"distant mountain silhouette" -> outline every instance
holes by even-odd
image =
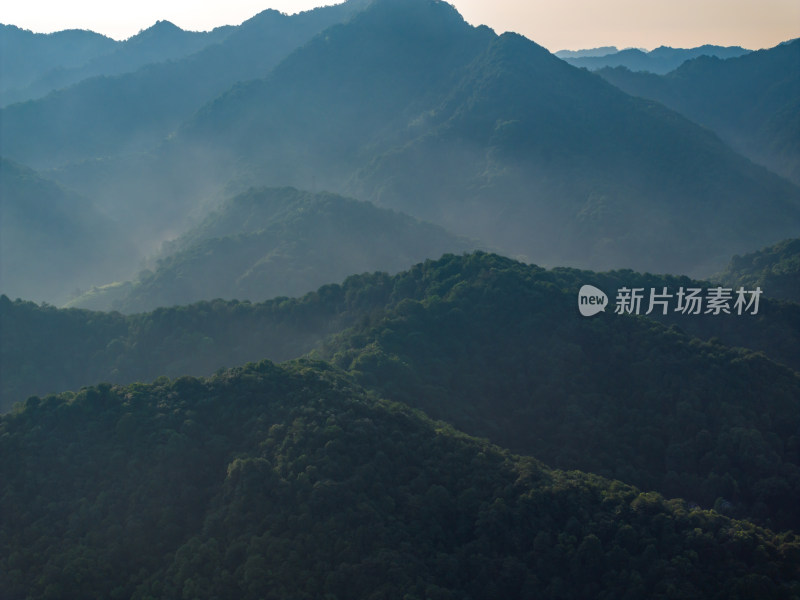
[[[572,50],[561,50],[553,53],[561,59],[598,56],[599,57],[611,55],[620,51],[616,46],[605,46],[590,49]]]
[[[327,27],[347,17],[354,8],[351,4],[323,8],[290,16],[271,10],[265,11],[232,30],[224,30],[225,39],[179,61],[149,63],[132,73],[114,75],[115,69],[109,69],[109,76],[92,77],[40,99],[7,107],[1,111],[4,154],[33,167],[52,167],[63,163],[146,150],[158,143],[201,106],[239,81],[261,77],[290,52]],[[131,51],[120,51],[122,63],[130,53],[140,58],[160,47],[168,47],[171,41],[194,35],[163,22],[131,39]],[[115,54],[106,60],[113,62]]]
[[[14,90],[22,89],[30,85],[46,73],[60,69],[78,68],[93,59],[113,51],[119,43],[108,37],[93,32],[81,30],[67,30],[50,34],[38,34],[12,25],[0,24],[0,71],[3,75],[0,79],[0,106],[5,103],[6,94]]]
[[[794,235],[800,226],[800,188],[741,157],[711,132],[653,101],[631,97],[590,72],[572,67],[524,37],[468,25],[449,4],[424,0],[377,0],[371,3],[351,2],[289,17],[269,10],[231,32],[225,40],[180,61],[150,65],[129,75],[90,79],[38,101],[10,106],[1,112],[4,151],[15,160],[48,170],[47,174],[89,198],[112,217],[125,222],[143,257],[164,240],[176,237],[224,199],[253,187],[283,187],[329,191],[369,201],[439,225],[503,252],[543,264],[605,269],[622,267],[705,276],[722,269],[731,256]]]
[[[607,67],[624,67],[632,71],[645,71],[658,74],[665,74],[677,68],[686,61],[702,56],[710,56],[722,59],[733,58],[747,54],[751,51],[738,46],[727,47],[711,45],[705,45],[687,49],[661,46],[649,52],[633,48],[617,51],[615,47],[609,52],[602,54],[594,50],[588,51],[578,51],[577,53],[557,52],[556,55],[574,66],[595,70]]]
[[[222,41],[237,28],[229,26],[221,27],[209,32],[195,32],[185,31],[167,21],[159,21],[153,26],[122,42],[118,42],[106,52],[101,53],[78,65],[61,64],[40,73],[29,85],[14,89],[4,85],[4,91],[0,97],[0,106],[41,97],[54,90],[63,88],[93,76],[110,76],[134,71],[148,64],[180,59],[190,55],[208,46]],[[15,55],[23,51],[10,43],[9,51]],[[33,34],[40,37],[44,34]],[[55,51],[61,49],[56,46]]]

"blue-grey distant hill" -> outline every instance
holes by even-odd
[[[604,49],[600,49],[585,51],[560,51],[555,54],[574,66],[588,69],[592,71],[607,67],[624,67],[634,71],[645,71],[658,74],[667,73],[677,68],[686,61],[702,56],[713,56],[721,59],[734,58],[746,54],[751,51],[738,46],[727,47],[712,45],[704,45],[698,47],[686,49],[661,46],[649,51],[634,48],[630,48],[619,51],[612,47],[609,52],[601,53]]]
[[[62,304],[76,288],[86,287],[104,278],[118,277],[132,271],[138,265],[132,245],[121,224],[111,219],[89,199],[24,166],[0,157],[0,292],[13,298],[17,297]]]
[[[623,68],[603,69],[598,74],[628,93],[660,102],[715,132],[740,153],[800,185],[800,38],[772,48],[725,60],[706,56],[685,63],[679,69],[662,76],[646,73],[635,73]]]
[[[41,97],[54,90],[63,88],[93,76],[110,76],[134,71],[148,64],[180,59],[199,51],[208,46],[222,41],[236,28],[229,26],[220,27],[208,32],[184,31],[168,21],[159,21],[153,26],[122,42],[111,41],[95,53],[87,53],[79,59],[71,59],[61,34],[35,34],[27,31],[15,32],[7,26],[0,27],[0,41],[7,57],[3,62],[14,62],[26,52],[38,47],[39,53],[46,54],[54,59],[27,66],[23,76],[11,78],[3,83],[0,93],[0,106]],[[92,32],[76,32],[76,34],[91,39]],[[20,69],[16,64],[15,71]]]
[[[561,50],[554,53],[557,57],[564,59],[571,58],[604,56],[620,52],[616,46],[603,46],[605,47],[600,47],[588,49],[574,50]]]
[[[631,97],[584,70],[575,69],[524,37],[468,26],[448,4],[379,1],[347,23],[330,29],[290,55],[265,79],[239,86],[205,107],[175,135],[168,151],[183,157],[190,150],[216,157],[215,148],[226,148],[227,156],[208,165],[223,172],[248,161],[259,166],[252,172],[260,181],[311,187],[311,182],[442,224],[447,228],[539,262],[698,272],[715,263],[721,268],[731,254],[757,246],[756,239],[775,240],[777,231],[794,231],[800,224],[800,189],[737,155],[715,135],[658,104]]]
[[[30,85],[46,73],[55,70],[77,68],[98,57],[114,51],[119,43],[108,37],[93,32],[81,30],[67,30],[50,34],[37,34],[12,25],[0,24],[0,71],[3,75],[0,79],[0,97],[5,105],[5,96],[14,90],[22,89]]]
[[[742,157],[711,131],[654,101],[633,97],[586,70],[574,68],[524,37],[468,25],[450,4],[425,0],[377,0],[371,3],[351,2],[290,16],[268,10],[229,33],[225,40],[182,60],[149,65],[131,74],[90,79],[36,101],[13,105],[1,111],[3,151],[15,161],[33,166],[92,200],[108,214],[124,224],[143,257],[164,239],[175,238],[222,201],[252,187],[285,187],[329,191],[364,200],[428,221],[505,253],[547,265],[564,264],[599,269],[622,267],[705,275],[721,270],[731,257],[794,235],[800,226],[800,187]],[[783,70],[762,72],[763,87],[782,80]]]
[[[477,243],[450,234],[440,227],[371,204],[327,193],[309,193],[290,188],[252,189],[229,200],[195,227],[167,246],[152,270],[142,271],[135,281],[93,288],[67,305],[98,310],[119,310],[126,313],[149,311],[161,306],[183,305],[218,298],[260,301],[279,296],[300,296],[325,284],[337,282],[352,274],[376,271],[395,273],[429,257],[438,257],[447,252],[460,253],[476,249]]]
[[[158,143],[200,107],[238,82],[263,76],[293,50],[327,27],[346,18],[352,8],[341,5],[288,16],[273,10],[264,11],[235,28],[224,30],[225,39],[181,60],[149,62],[134,71],[121,74],[105,71],[36,100],[12,105],[2,109],[3,153],[36,168],[145,150]],[[135,47],[151,48],[156,39],[166,40],[172,36],[192,35],[163,22],[140,34],[141,40],[130,39]]]

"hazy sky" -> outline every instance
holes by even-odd
[[[661,45],[691,47],[707,43],[742,46],[755,49],[774,46],[782,41],[800,36],[800,0],[574,0],[567,2],[555,0],[454,0],[454,4],[469,23],[489,25],[499,33],[508,30],[519,32],[551,50],[587,48],[605,45],[652,48]],[[206,30],[223,24],[238,24],[264,9],[271,8],[291,13],[334,2],[321,0],[228,0],[217,2],[178,0],[147,0],[110,2],[104,0],[3,0],[0,10],[0,22],[15,25],[38,32],[48,32],[71,28],[89,29],[123,40],[159,20],[168,20],[185,29]]]

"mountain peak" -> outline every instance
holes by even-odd
[[[151,39],[155,37],[162,37],[178,35],[186,32],[171,22],[166,20],[159,20],[148,28],[140,31],[134,36],[130,37],[128,41],[136,41],[144,39]]]

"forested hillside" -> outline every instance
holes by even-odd
[[[422,265],[399,276],[396,289],[427,288],[420,302],[407,297],[379,319],[342,333],[322,354],[386,397],[423,409],[431,416],[447,420],[470,434],[489,437],[495,443],[536,457],[553,466],[597,473],[700,503],[781,527],[798,527],[800,517],[794,499],[800,491],[799,417],[800,375],[769,360],[762,354],[732,349],[716,341],[704,343],[678,330],[633,315],[603,314],[588,320],[576,311],[578,285],[556,272],[539,272],[504,258],[475,255]]]
[[[321,598],[651,598],[655,597],[790,598],[800,593],[799,546],[794,534],[778,534],[595,476],[553,470],[433,422],[406,407],[370,396],[323,364],[302,362],[279,367],[263,361],[203,381],[186,377],[124,387],[101,386],[27,402],[13,414],[0,417],[0,454],[15,459],[0,461],[0,586],[9,600],[63,597]]]
[[[588,319],[577,312],[577,288],[590,281],[614,294],[615,281],[634,287],[705,286],[701,282],[620,272],[601,274],[560,269],[549,271],[493,255],[479,253],[427,262],[395,276],[380,274],[353,277],[297,300],[279,299],[259,304],[217,301],[129,316],[73,310],[44,309],[29,303],[1,300],[3,392],[7,405],[34,393],[41,394],[103,380],[118,383],[152,380],[160,375],[202,374],[264,356],[281,361],[313,350],[349,373],[362,385],[513,450],[535,456],[555,467],[595,472],[779,528],[797,527],[800,519],[794,499],[800,491],[799,417],[800,375],[760,352],[723,345],[724,335],[752,336],[751,343],[797,364],[797,305],[761,301],[758,314],[661,316],[665,325],[644,316],[607,313]],[[715,337],[706,343],[684,331],[693,329]]]
[[[327,336],[390,313],[403,301],[428,301],[457,284],[480,289],[487,288],[486,274],[499,265],[522,281],[505,290],[509,294],[532,293],[543,284],[561,299],[548,305],[527,307],[555,326],[573,327],[578,312],[573,309],[578,288],[588,281],[611,291],[624,286],[649,288],[707,287],[712,285],[682,277],[643,275],[627,270],[602,273],[565,269],[546,270],[493,255],[478,254],[462,257],[442,257],[393,276],[377,273],[349,277],[341,284],[331,284],[297,299],[279,298],[257,303],[239,300],[220,300],[158,309],[148,313],[129,315],[39,306],[31,302],[0,297],[0,366],[3,370],[0,404],[3,410],[33,394],[53,393],[102,381],[121,383],[152,380],[160,375],[209,375],[219,368],[267,358],[278,361],[297,357],[317,347]],[[696,337],[763,352],[772,360],[800,371],[800,305],[763,299],[757,316],[654,314],[647,317],[677,327]],[[587,326],[579,319],[576,326]]]
[[[745,286],[752,288],[759,286],[765,290],[771,297],[784,299],[800,303],[800,239],[794,238],[785,240],[773,246],[741,256],[737,256],[732,259],[728,266],[717,278],[732,286]]]

